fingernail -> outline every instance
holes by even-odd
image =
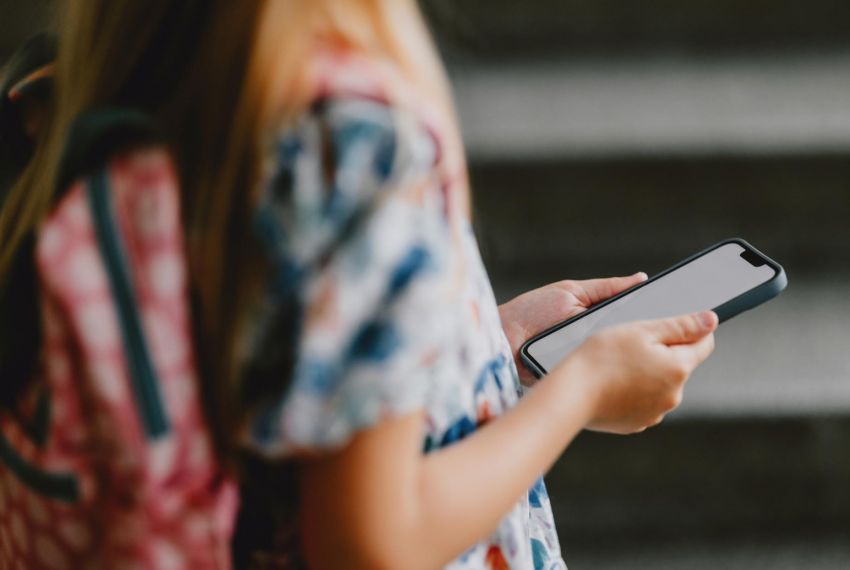
[[[640,271],[642,272],[635,273],[633,277],[637,277],[642,280],[644,280],[648,279],[648,275],[644,272]]]
[[[711,311],[704,311],[699,313],[698,317],[700,321],[705,329],[710,329],[714,327],[717,318],[715,314]]]

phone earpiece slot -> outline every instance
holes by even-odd
[[[757,253],[749,249],[745,249],[739,256],[752,265],[757,268],[766,265],[766,260]]]

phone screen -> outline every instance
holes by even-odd
[[[527,352],[545,371],[553,369],[559,362],[593,333],[603,328],[632,321],[663,318],[715,308],[774,278],[776,270],[765,262],[758,254],[737,243],[729,243],[720,246],[668,273],[643,285],[610,304],[589,312],[585,315],[529,345]]]

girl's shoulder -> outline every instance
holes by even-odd
[[[349,216],[391,188],[393,194],[416,194],[421,191],[425,180],[441,188],[447,178],[443,122],[436,108],[401,68],[388,57],[336,46],[320,45],[314,48],[306,63],[305,97],[302,112],[287,123],[276,139],[273,186],[288,185],[292,206],[299,210],[326,211],[312,202],[325,200],[332,195],[347,207],[332,208],[334,219],[321,219],[342,226]],[[317,222],[316,216],[310,215],[311,224]]]
[[[324,134],[337,130],[346,132],[343,146],[336,145],[337,150],[359,146],[350,143],[378,132],[393,141],[394,169],[421,173],[423,169],[430,171],[448,202],[447,207],[461,219],[468,219],[468,179],[466,173],[466,161],[456,119],[447,93],[442,93],[395,59],[386,54],[364,51],[328,43],[317,43],[306,63],[306,91],[308,96],[301,124],[317,120],[330,127]],[[370,128],[350,128],[364,125]],[[374,151],[382,150],[373,144]]]
[[[387,56],[331,45],[319,45],[313,51],[307,66],[308,90],[313,101],[332,99],[367,99],[416,117],[430,130],[438,131],[443,120],[437,108],[422,91],[421,87],[397,63]]]
[[[314,48],[307,64],[307,90],[310,110],[323,109],[323,103],[346,101],[370,102],[372,109],[379,109],[393,116],[393,124],[403,130],[402,137],[414,134],[411,129],[426,137],[433,145],[435,161],[433,165],[440,176],[446,178],[449,185],[458,181],[465,182],[465,160],[454,115],[448,101],[442,101],[422,79],[413,77],[414,72],[403,67],[401,63],[386,54],[367,52],[331,44],[319,44]]]

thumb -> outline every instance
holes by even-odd
[[[653,321],[648,323],[657,340],[666,345],[690,344],[699,340],[715,330],[718,324],[718,316],[710,310],[697,313]]]
[[[644,273],[640,272],[633,275],[625,277],[617,277],[585,280],[570,282],[572,286],[568,290],[577,296],[584,305],[589,307],[608,299],[646,280],[648,276]]]

